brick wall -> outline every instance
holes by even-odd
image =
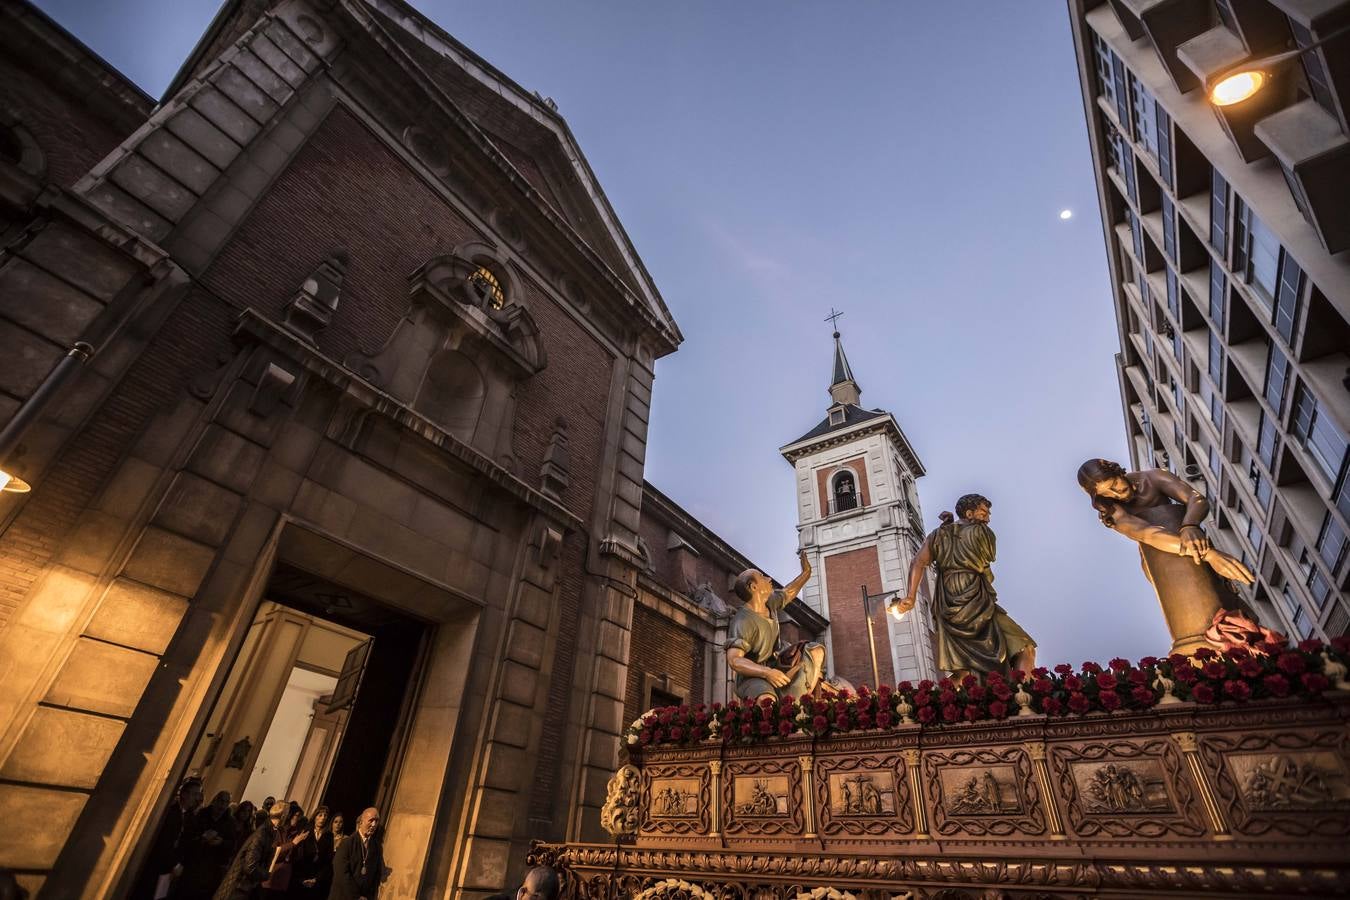
[[[334,110],[251,214],[207,272],[204,280],[222,296],[275,317],[313,268],[336,247],[346,247],[349,254],[341,304],[327,330],[320,337],[320,350],[339,361],[357,350],[373,351],[383,345],[408,306],[408,277],[418,266],[466,241],[485,238],[418,178],[354,116],[340,107]],[[602,346],[527,279],[517,279],[524,301],[536,319],[549,360],[547,369],[525,382],[519,391],[514,445],[521,477],[534,483],[558,415],[568,420],[573,480],[563,499],[582,519],[589,516],[596,481],[613,359]]]
[[[821,515],[827,515],[830,508],[829,502],[830,496],[830,479],[840,467],[846,467],[852,469],[856,476],[856,486],[860,494],[862,507],[870,504],[870,495],[867,478],[864,458],[860,456],[837,465],[823,467],[816,472]]]
[[[635,606],[624,711],[625,726],[643,712],[642,673],[650,673],[657,676],[668,674],[675,685],[687,685],[689,692],[688,701],[692,704],[704,702],[704,642],[695,634],[679,626],[641,604]]]
[[[836,672],[855,684],[873,684],[870,656],[868,652],[866,622],[862,607],[861,586],[866,585],[869,593],[881,593],[882,585],[876,546],[829,555],[825,559],[825,580],[828,593],[834,663]],[[881,604],[873,603],[873,621],[879,676],[883,683],[894,684],[894,675]]]

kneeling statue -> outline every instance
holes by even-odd
[[[787,695],[798,697],[812,693],[820,682],[824,669],[825,647],[820,643],[800,642],[781,651],[778,646],[780,628],[777,613],[794,600],[811,575],[811,568],[805,551],[800,553],[801,573],[783,588],[774,589],[772,581],[758,569],[748,569],[738,576],[733,590],[744,603],[732,619],[727,647],[727,664],[736,674],[735,692],[741,699],[778,698]]]
[[[1083,463],[1077,474],[1078,483],[1089,495],[1103,525],[1139,543],[1143,570],[1154,588],[1173,641],[1171,653],[1190,654],[1204,645],[1225,649],[1239,645],[1255,646],[1281,636],[1259,626],[1243,609],[1229,582],[1253,583],[1254,575],[1242,562],[1212,546],[1201,524],[1211,509],[1203,495],[1173,473],[1162,469],[1128,472],[1116,462],[1096,458]]]

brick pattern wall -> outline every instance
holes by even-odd
[[[349,255],[341,304],[319,342],[322,352],[339,361],[357,350],[372,351],[383,345],[408,306],[408,277],[419,265],[465,241],[485,239],[459,214],[416,177],[355,116],[339,107],[333,111],[257,206],[205,275],[205,282],[224,297],[276,317],[312,269],[336,247],[347,247]],[[515,443],[519,475],[534,483],[559,414],[567,418],[573,476],[563,501],[583,519],[589,516],[595,486],[613,357],[528,279],[517,279],[524,301],[536,319],[549,359],[549,367],[523,384],[518,394]]]
[[[821,467],[816,474],[821,516],[829,514],[831,493],[830,488],[830,479],[840,467],[846,467],[852,469],[856,475],[855,486],[860,493],[861,505],[865,507],[871,503],[864,457],[859,457],[836,465]]]
[[[825,558],[825,581],[829,602],[833,655],[836,673],[856,684],[873,682],[870,657],[867,647],[867,630],[861,596],[861,586],[865,585],[870,593],[881,593],[882,585],[877,549],[873,546],[831,555]],[[879,676],[883,683],[893,684],[895,679],[887,637],[887,626],[879,617],[884,614],[874,602],[873,621]]]
[[[645,672],[657,676],[668,675],[675,686],[688,686],[688,701],[692,704],[704,702],[704,643],[699,636],[673,623],[645,606],[637,605],[634,611],[624,711],[625,726],[643,712],[643,676]]]

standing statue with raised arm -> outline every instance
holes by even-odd
[[[913,609],[924,574],[930,564],[936,564],[937,574],[933,615],[937,628],[937,665],[959,679],[969,674],[1018,669],[1029,673],[1035,666],[1035,641],[998,605],[991,566],[995,558],[996,539],[989,526],[992,502],[977,493],[961,496],[955,507],[958,520],[953,521],[949,513],[943,513],[943,524],[928,535],[910,567],[907,594],[895,604],[895,612],[903,613]]]
[[[732,619],[726,654],[727,663],[736,676],[736,693],[741,699],[776,698],[787,695],[799,697],[814,691],[823,674],[825,650],[822,644],[801,642],[780,652],[778,612],[794,600],[811,575],[811,568],[805,551],[800,553],[801,573],[783,588],[775,589],[771,580],[757,569],[748,569],[739,575],[733,590],[744,603]]]
[[[1279,636],[1263,628],[1242,612],[1238,599],[1228,580],[1251,584],[1255,576],[1242,562],[1212,546],[1201,525],[1211,508],[1202,494],[1166,469],[1127,472],[1119,463],[1095,458],[1084,463],[1076,473],[1079,484],[1089,495],[1103,525],[1139,543],[1143,569],[1158,596],[1173,642],[1171,652],[1188,654],[1203,646],[1227,647],[1259,643]]]

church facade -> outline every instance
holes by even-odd
[[[930,578],[925,577],[916,608],[898,622],[885,613],[885,599],[905,594],[909,568],[925,536],[922,512],[915,483],[926,471],[895,417],[887,411],[861,407],[861,391],[836,331],[827,415],[817,426],[779,450],[795,470],[800,545],[808,554],[814,573],[802,592],[802,601],[830,621],[827,643],[829,670],[854,684],[888,684],[940,677],[934,666],[934,628],[929,600]]]
[[[400,0],[229,0],[160,101],[148,97],[30,4],[0,5],[0,298],[0,466],[10,481],[0,497],[0,816],[25,825],[0,834],[0,863],[37,897],[128,897],[179,781],[190,774],[242,801],[271,793],[355,815],[366,804],[382,809],[389,897],[477,897],[516,883],[530,839],[593,840],[626,723],[655,702],[713,702],[727,693],[723,641],[733,578],[751,562],[643,479],[654,364],[683,338],[554,104],[516,84]],[[829,623],[803,606],[784,625],[786,638],[818,637]]]

